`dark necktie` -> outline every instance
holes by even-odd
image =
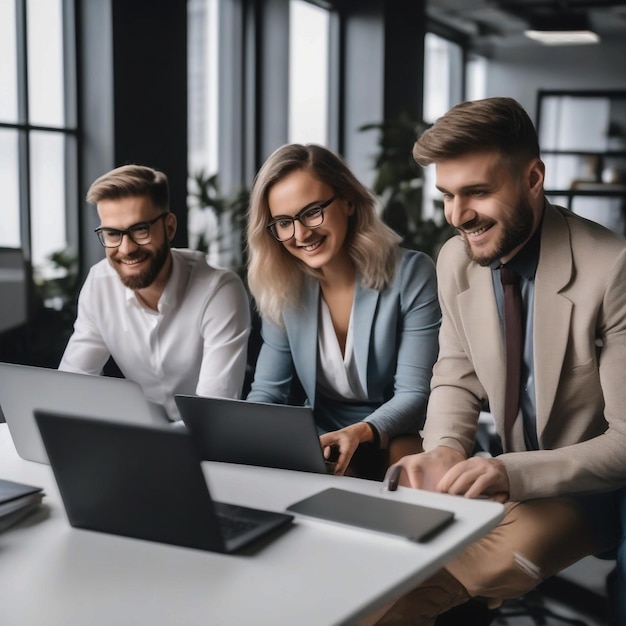
[[[500,276],[504,292],[504,316],[506,359],[506,387],[504,423],[507,449],[511,449],[511,432],[518,412],[521,381],[521,371],[523,347],[522,303],[519,282],[520,277],[515,271],[503,265],[500,269]]]

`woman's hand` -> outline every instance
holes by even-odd
[[[325,459],[329,459],[332,452],[331,447],[336,447],[339,453],[333,474],[343,475],[347,468],[353,455],[360,443],[373,441],[373,434],[371,429],[366,422],[359,422],[338,430],[326,433],[320,436],[320,441]]]

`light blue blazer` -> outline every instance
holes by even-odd
[[[328,432],[362,420],[371,422],[380,434],[381,447],[386,447],[390,438],[400,434],[416,434],[423,424],[429,392],[432,368],[438,354],[438,331],[441,319],[434,264],[425,253],[400,249],[394,280],[380,292],[363,286],[357,277],[353,314],[354,354],[358,372],[368,396],[367,403],[339,402],[317,394],[319,284],[313,277],[306,277],[302,306],[283,312],[284,329],[264,319],[262,326],[263,343],[258,357],[254,379],[247,400],[282,404],[287,403],[295,369],[307,397],[307,404],[313,408],[319,432]]]

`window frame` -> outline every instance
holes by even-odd
[[[58,134],[64,137],[64,179],[65,195],[63,202],[65,207],[66,245],[78,251],[79,208],[78,203],[78,169],[80,145],[79,141],[77,75],[75,0],[62,0],[62,27],[64,118],[64,125],[54,126],[30,123],[29,110],[28,61],[27,0],[15,0],[16,31],[17,91],[17,121],[0,120],[0,129],[17,131],[18,183],[18,194],[20,229],[20,246],[27,262],[33,263],[33,238],[31,180],[32,159],[30,141],[33,132]]]

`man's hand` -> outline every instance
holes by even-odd
[[[358,422],[339,430],[326,433],[320,436],[320,441],[325,458],[328,459],[331,453],[331,446],[335,446],[339,449],[339,454],[335,468],[334,473],[338,475],[343,475],[348,466],[353,455],[359,444],[363,442],[372,441],[373,435],[369,426],[364,422]]]
[[[389,488],[393,491],[398,484],[436,492],[438,484],[450,468],[464,460],[464,456],[454,449],[444,446],[440,446],[431,451],[406,456],[388,469],[386,479],[392,477],[389,483]]]
[[[436,491],[464,496],[470,498],[485,496],[493,500],[504,503],[509,499],[509,484],[508,477],[503,463],[496,458],[472,457],[453,466],[443,477],[436,486]]]
[[[484,496],[499,502],[507,502],[509,495],[509,482],[504,465],[496,458],[473,457],[467,460],[460,452],[445,446],[439,446],[432,451],[406,456],[388,470],[386,477],[390,490],[394,490],[398,484],[434,491],[473,498]]]

